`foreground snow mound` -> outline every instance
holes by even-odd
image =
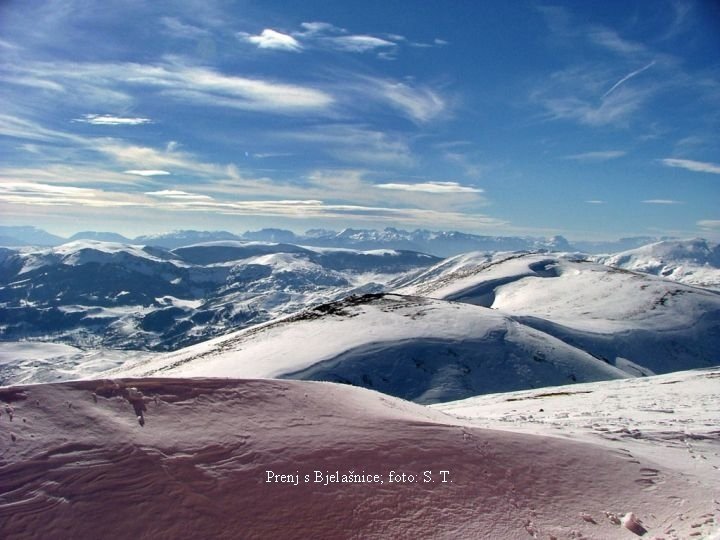
[[[112,376],[167,376],[274,377],[342,382],[369,388],[422,403],[445,401],[485,393],[627,377],[626,373],[553,337],[517,322],[499,312],[472,305],[399,295],[369,294],[322,305],[294,316],[244,330],[172,353],[120,368]]]
[[[661,489],[665,479],[662,467],[675,470],[691,481],[714,489],[715,509],[713,514],[694,519],[680,510],[677,518],[688,521],[691,532],[683,532],[672,525],[665,525],[656,538],[715,538],[720,537],[720,366],[712,369],[687,371],[658,376],[592,383],[519,392],[481,396],[454,402],[434,405],[433,409],[456,415],[478,427],[544,435],[601,445],[609,452],[623,454],[641,460],[648,459],[660,465],[644,470],[640,482],[648,492]],[[626,522],[632,525],[634,521],[626,514]],[[710,533],[714,528],[717,536]],[[645,518],[646,525],[652,522]]]
[[[136,379],[61,383],[1,389],[3,435],[0,441],[0,535],[5,538],[193,538],[594,538],[635,538],[619,521],[628,513],[653,535],[671,529],[678,538],[704,531],[713,510],[711,489],[704,485],[634,456],[571,441],[469,427],[441,413],[369,391],[333,384],[266,380]],[[648,471],[653,471],[663,480],[648,490]]]
[[[464,255],[444,262],[420,274],[397,291],[404,294],[417,294],[489,307],[510,315],[515,319],[635,374],[660,373],[716,365],[720,360],[720,296],[717,292],[689,286],[653,276],[612,268],[585,260],[581,256],[570,254],[520,253],[489,255],[478,253]]]

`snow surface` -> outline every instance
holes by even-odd
[[[432,407],[486,429],[499,429],[590,443],[605,448],[606,452],[654,462],[659,466],[647,469],[638,483],[644,485],[646,491],[662,491],[665,478],[660,469],[673,470],[693,482],[713,489],[714,512],[689,524],[690,528],[684,533],[674,525],[658,525],[658,538],[709,538],[711,528],[720,534],[720,403],[720,367],[711,369],[687,371],[658,376],[602,382],[481,396],[454,402],[438,404]],[[682,522],[691,519],[682,511],[683,501],[675,517]],[[645,519],[646,526],[654,522]]]
[[[657,373],[717,365],[720,359],[720,295],[713,291],[689,286],[648,275],[613,268],[583,260],[576,254],[521,253],[489,255],[478,253],[453,258],[423,272],[396,290],[400,293],[414,294],[490,307],[616,365],[622,358]]]
[[[595,258],[598,262],[619,268],[652,274],[687,284],[716,289],[720,289],[720,244],[714,244],[702,239],[675,241],[662,241],[611,255],[599,256]]]
[[[631,512],[652,538],[685,539],[711,534],[719,518],[715,478],[684,474],[626,449],[623,443],[611,452],[605,446],[534,434],[476,427],[463,420],[366,390],[339,385],[293,381],[205,379],[128,379],[38,385],[0,389],[2,434],[0,441],[0,535],[6,538],[191,538],[451,538],[510,539],[544,538],[637,539],[620,521]],[[315,472],[377,474],[382,483],[314,482]],[[290,483],[268,482],[268,473],[289,475]],[[414,476],[414,481],[389,482],[391,472]],[[422,482],[429,470],[431,482]]]
[[[139,358],[148,359],[155,355],[144,351],[101,349],[84,350],[64,344],[23,341],[19,342],[1,342],[0,347],[0,385],[59,381],[91,377],[101,372],[121,366],[126,362],[135,361]]]
[[[157,376],[282,377],[343,382],[364,386],[423,403],[447,400],[490,392],[560,384],[572,381],[590,381],[624,377],[628,374],[582,351],[511,319],[499,312],[476,306],[400,295],[366,295],[323,306],[289,317],[230,334],[165,355],[123,366],[107,376]]]

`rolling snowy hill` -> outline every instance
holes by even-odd
[[[630,375],[582,351],[495,311],[481,307],[408,296],[373,294],[322,305],[299,314],[214,339],[173,353],[124,366],[108,376],[168,376],[273,377],[341,382],[370,388],[422,403],[445,401],[486,393],[562,384],[573,381],[593,381],[625,377]]]
[[[597,261],[613,267],[651,274],[682,283],[720,290],[720,244],[714,244],[702,239],[679,241],[662,241],[608,256],[596,257]]]
[[[144,538],[339,538],[500,538],[504,539],[551,538],[595,539],[651,537],[671,540],[710,536],[717,527],[717,471],[699,460],[696,471],[688,471],[686,462],[678,463],[671,449],[651,437],[644,439],[646,450],[655,450],[661,464],[626,446],[636,441],[620,432],[610,451],[607,446],[530,433],[474,427],[472,419],[461,419],[373,392],[341,385],[295,381],[207,379],[125,379],[0,388],[2,436],[0,440],[0,536],[7,538],[57,538],[94,539],[107,534],[119,539]],[[685,380],[661,381],[643,386],[641,398],[673,391],[686,398],[672,404],[701,412],[713,381],[708,377],[704,392],[678,393]],[[709,433],[700,422],[718,422],[717,407],[673,429],[681,452],[696,451],[698,459],[712,456],[687,434]],[[580,399],[563,403],[575,414],[598,414]],[[536,408],[552,406],[546,398],[531,401]],[[537,426],[517,418],[511,427]],[[633,401],[626,402],[628,417],[634,413]],[[627,422],[628,434],[637,425]],[[482,418],[481,406],[472,412]]]
[[[488,307],[508,315],[517,321],[553,336],[568,344],[586,351],[630,373],[651,374],[718,365],[720,358],[720,295],[712,291],[689,286],[647,275],[617,269],[584,260],[580,256],[537,253],[485,254],[479,253],[460,256],[445,261],[402,284],[397,292],[467,303]]]

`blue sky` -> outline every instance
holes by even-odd
[[[183,228],[241,230],[275,226],[301,231],[311,228],[382,227],[449,229],[485,234],[544,236],[562,234],[572,239],[610,239],[631,235],[720,237],[720,8],[712,1],[511,2],[481,1],[189,1],[9,0],[0,5],[0,223],[34,225],[63,235],[82,230],[111,230],[131,235]]]

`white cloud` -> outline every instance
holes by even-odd
[[[166,169],[179,169],[203,177],[231,177],[234,173],[226,166],[199,161],[190,153],[170,149],[162,150],[129,144],[123,141],[112,139],[103,139],[95,142],[94,149],[121,164],[134,166],[125,172],[129,174],[137,174],[148,171],[155,173],[169,173]],[[140,176],[154,176],[146,174],[140,174]]]
[[[394,183],[376,184],[377,188],[392,190],[413,191],[439,194],[474,193],[483,193],[482,189],[476,188],[469,186],[464,186],[456,182],[446,182],[432,181],[428,182],[411,184],[401,183]]]
[[[570,155],[566,156],[565,159],[581,161],[604,161],[618,158],[626,155],[626,151],[614,150],[608,151],[593,151]]]
[[[0,201],[11,204],[18,204],[36,206],[93,207],[102,208],[122,207],[136,205],[131,199],[123,194],[111,194],[95,189],[68,186],[52,185],[34,182],[10,182],[0,183]]]
[[[720,165],[713,163],[682,159],[667,158],[660,161],[665,165],[671,167],[681,168],[695,172],[699,172],[715,174],[720,174]]]
[[[109,115],[89,114],[84,114],[81,118],[73,119],[73,122],[89,123],[95,125],[141,125],[151,123],[151,119],[140,117],[121,117]]]
[[[303,33],[299,33],[299,35],[316,34],[325,32],[330,33],[345,33],[346,30],[337,27],[329,23],[323,22],[302,22],[301,25],[305,32]]]
[[[273,80],[229,75],[207,68],[188,65],[181,59],[168,57],[165,62],[154,64],[122,63],[108,63],[38,62],[17,66],[23,75],[52,81],[63,86],[74,96],[93,102],[120,103],[124,106],[132,101],[132,96],[121,91],[131,87],[141,87],[155,90],[162,96],[187,102],[200,103],[207,106],[219,106],[281,114],[295,114],[299,112],[326,112],[333,106],[334,98],[326,92],[305,86],[284,83]],[[95,123],[104,121],[99,116]]]
[[[605,204],[605,201],[601,200],[586,200],[585,202],[589,204]]]
[[[135,169],[131,170],[127,170],[123,172],[126,174],[137,175],[137,176],[148,177],[157,176],[170,175],[171,173],[167,171],[155,169],[144,169],[140,170]]]
[[[698,226],[705,229],[716,230],[720,230],[720,220],[701,220],[697,222]]]
[[[328,37],[322,39],[323,43],[330,45],[333,48],[342,51],[362,53],[363,52],[372,51],[379,48],[391,47],[395,47],[396,43],[372,36],[366,35],[348,35],[346,36]]]
[[[238,33],[238,38],[255,45],[259,48],[292,51],[296,52],[301,50],[302,46],[295,38],[290,35],[278,32],[271,29],[264,29],[260,35],[253,35],[246,33]]]
[[[146,191],[145,195],[164,198],[172,199],[196,201],[212,200],[212,197],[206,195],[196,194],[191,193],[179,190],[159,190],[161,191],[147,192]]]
[[[59,164],[48,164],[34,167],[14,167],[0,168],[0,182],[21,182],[65,185],[69,184],[78,185],[119,185],[126,186],[138,184],[138,179],[126,174],[108,170],[99,165],[89,164],[77,164],[73,165]]]
[[[640,201],[645,204],[670,205],[681,204],[682,204],[682,201],[673,200],[665,199],[648,199],[650,200],[646,200]]]

